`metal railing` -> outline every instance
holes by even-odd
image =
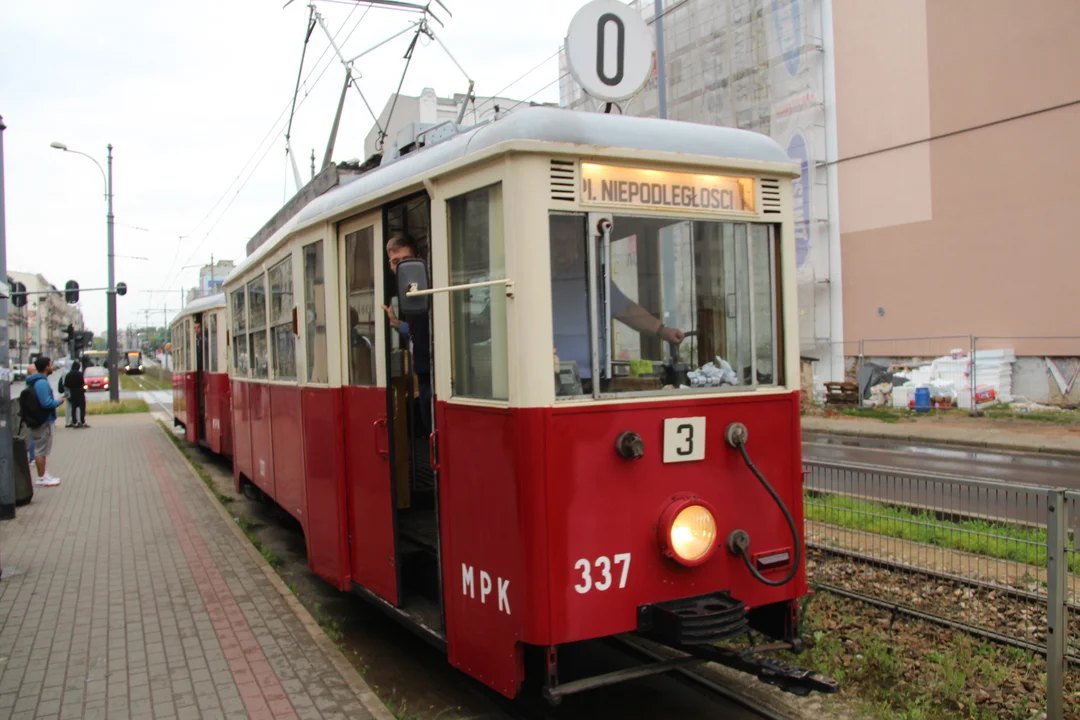
[[[1080,499],[1080,492],[1059,488],[908,471],[889,467],[805,460],[805,510],[807,546],[826,559],[816,565],[812,579],[819,586],[1004,643],[1047,655],[1047,719],[1063,718],[1065,672],[1069,664],[1080,664]],[[829,562],[830,557],[858,562]]]

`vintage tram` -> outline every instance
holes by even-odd
[[[799,172],[774,140],[731,128],[533,107],[468,130],[436,126],[421,140],[360,166],[330,165],[251,240],[248,255],[226,279],[223,295],[192,302],[174,321],[176,417],[189,437],[231,456],[237,487],[254,486],[301,522],[313,571],[343,591],[360,593],[444,647],[452,664],[509,697],[520,691],[527,647],[546,661],[545,694],[552,699],[607,680],[558,684],[558,647],[579,641],[635,632],[689,653],[742,668],[798,691],[836,689],[827,677],[715,645],[750,628],[799,647],[797,602],[806,595],[792,180]]]

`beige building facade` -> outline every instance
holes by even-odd
[[[1080,355],[1080,341],[1025,339],[1031,336],[1080,336],[1080,318],[1061,304],[1071,293],[1080,264],[1078,234],[1080,179],[1080,48],[1080,5],[1074,0],[1042,0],[1031,8],[1002,0],[833,0],[839,205],[843,277],[843,331],[845,339],[973,335],[999,337],[1020,356]],[[921,353],[926,341],[894,342],[891,354]]]
[[[54,358],[67,356],[68,352],[62,340],[64,330],[70,323],[77,332],[85,329],[81,309],[76,305],[67,305],[62,294],[56,294],[57,287],[40,274],[20,272],[8,272],[8,280],[25,284],[28,293],[26,305],[20,308],[10,306],[8,320],[9,355],[13,364],[27,364],[31,354],[44,354]],[[41,296],[32,293],[49,291]]]

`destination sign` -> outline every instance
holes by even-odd
[[[581,204],[586,205],[620,206],[718,213],[751,213],[755,211],[755,180],[751,178],[677,172],[582,163]]]

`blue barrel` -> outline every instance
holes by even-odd
[[[931,407],[931,402],[930,389],[925,387],[921,387],[915,389],[915,399],[914,408],[916,412],[928,412]]]

